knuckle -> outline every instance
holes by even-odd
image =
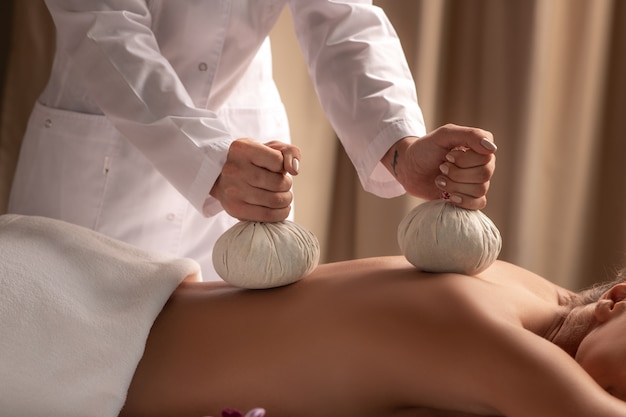
[[[481,196],[483,197],[472,198],[468,198],[464,205],[465,208],[472,210],[480,210],[485,208],[486,206],[487,201],[485,196]]]
[[[474,198],[482,198],[487,194],[489,187],[489,183],[490,182],[486,181],[485,182],[473,184],[469,185],[465,190],[466,194]]]
[[[291,188],[293,184],[293,179],[290,177],[292,176],[284,175],[283,174],[281,181],[281,189],[286,191],[287,190],[291,189]]]
[[[235,186],[231,184],[232,185],[227,184],[223,186],[223,191],[222,189],[223,194],[227,199],[232,200],[238,197],[239,195],[239,191],[238,187]]]
[[[290,176],[286,175],[278,174],[274,174],[267,177],[266,187],[270,190],[278,192],[286,192],[290,190],[292,186],[293,182]]]
[[[247,144],[247,140],[245,139],[237,139],[230,144],[229,151],[238,151],[245,148]]]
[[[483,182],[485,183],[478,184],[477,191],[478,191],[478,195],[484,196],[488,191],[489,189],[489,182]]]
[[[491,177],[491,172],[487,170],[482,170],[480,173],[478,180],[483,183],[489,181]]]
[[[274,193],[270,199],[270,207],[278,209],[284,208],[290,205],[292,201],[293,197],[292,192],[288,192],[284,193]]]
[[[291,145],[291,152],[294,156],[298,156],[298,158],[301,154],[301,148],[295,145]]]
[[[485,197],[483,197],[477,200],[476,208],[477,210],[481,210],[485,208],[487,203],[487,201]]]
[[[454,124],[450,123],[447,123],[439,128],[438,130],[439,130],[444,134],[448,135],[454,132],[454,130],[458,128],[458,126]]]
[[[240,167],[236,164],[231,162],[226,162],[223,166],[222,168],[221,175],[227,177],[234,177],[238,176],[241,171]]]
[[[496,158],[495,154],[491,154],[491,159],[488,161],[487,166],[491,173],[495,172],[496,166]]]

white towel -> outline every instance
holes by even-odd
[[[46,218],[11,215],[0,216],[0,415],[10,417],[113,417],[118,415],[124,403],[130,382],[144,349],[149,330],[171,293],[185,277],[199,273],[199,266],[195,261],[146,252],[81,227]]]

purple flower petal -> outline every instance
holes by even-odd
[[[244,417],[242,413],[236,410],[230,409],[223,409],[221,415],[223,417]]]

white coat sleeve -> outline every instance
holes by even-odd
[[[82,79],[92,99],[114,126],[132,142],[153,164],[171,184],[201,212],[211,189],[225,161],[232,138],[214,112],[196,106],[169,62],[160,54],[156,39],[150,28],[151,16],[145,1],[139,0],[45,0],[57,28],[57,53],[69,54],[73,66],[80,68]]]
[[[425,132],[423,117],[417,101],[415,85],[400,43],[395,31],[383,11],[366,0],[291,0],[289,5],[299,43],[308,66],[308,70],[325,113],[354,165],[364,189],[382,197],[394,197],[406,191],[383,166],[379,161],[396,141],[407,136],[423,136]]]

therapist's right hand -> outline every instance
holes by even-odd
[[[246,138],[235,140],[230,146],[226,162],[210,193],[214,198],[218,199],[228,214],[240,220],[267,222],[277,222],[285,220],[290,213],[293,196],[291,189],[293,181],[290,175],[297,175],[298,165],[294,160],[300,161],[301,157],[300,149],[296,146],[280,142],[271,142],[264,144]]]

